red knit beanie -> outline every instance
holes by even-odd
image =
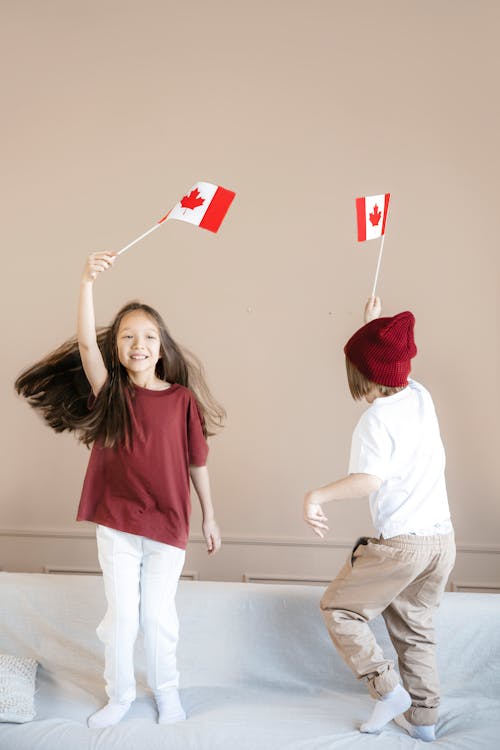
[[[371,381],[377,384],[392,387],[406,386],[411,367],[410,360],[416,355],[417,351],[413,334],[415,319],[411,312],[405,311],[391,317],[384,317],[372,320],[354,333],[345,346],[344,351],[347,357],[360,372]]]

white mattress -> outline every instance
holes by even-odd
[[[181,697],[189,719],[180,725],[158,726],[152,697],[145,686],[143,652],[139,641],[137,651],[138,698],[122,723],[103,730],[88,730],[85,719],[106,701],[103,682],[103,649],[94,631],[106,608],[100,577],[0,573],[0,652],[36,658],[39,662],[35,720],[24,725],[0,724],[0,750],[250,750],[325,750],[367,748],[390,750],[423,746],[391,723],[379,737],[360,734],[357,727],[370,713],[373,703],[362,684],[356,681],[334,650],[325,629],[318,605],[322,589],[313,587],[201,582],[181,582],[177,598],[181,629],[178,660],[181,677]],[[500,596],[487,594],[452,594],[446,594],[437,616],[438,652],[443,695],[435,747],[453,750],[493,750],[500,746]],[[372,625],[387,653],[393,653],[380,617]]]

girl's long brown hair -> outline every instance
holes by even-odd
[[[160,338],[160,357],[156,366],[156,375],[165,382],[182,384],[194,393],[202,418],[203,430],[206,437],[222,426],[225,415],[224,409],[213,397],[208,387],[201,363],[195,355],[179,346],[170,335],[163,320],[157,311],[147,305],[137,302],[130,302],[121,309],[110,326],[97,330],[97,340],[109,376],[90,408],[91,388],[83,369],[76,336],[67,341],[40,361],[23,372],[15,382],[16,391],[28,400],[31,406],[38,410],[49,426],[57,432],[70,431],[75,433],[80,441],[89,446],[97,440],[108,447],[131,440],[131,424],[129,406],[134,390],[126,370],[119,361],[116,342],[118,329],[123,318],[127,313],[138,310],[142,311],[150,317],[158,327]]]

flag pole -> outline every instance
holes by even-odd
[[[124,247],[117,252],[117,256],[124,252],[152,232],[161,226],[160,222],[156,224],[140,236]]]
[[[373,287],[371,297],[375,297],[375,293],[379,274],[382,256],[385,237],[385,232],[382,236],[380,249],[378,259]]]

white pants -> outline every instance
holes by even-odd
[[[178,620],[175,605],[175,597],[177,586],[184,563],[185,551],[144,537],[119,531],[103,526],[97,526],[97,540],[99,560],[103,572],[104,586],[108,607],[104,618],[97,629],[97,635],[105,646],[105,671],[106,691],[110,701],[124,703],[134,701],[136,693],[134,670],[134,646],[140,626],[144,635],[148,685],[156,695],[169,687],[178,685],[179,677],[176,666],[176,649],[178,638]]]

